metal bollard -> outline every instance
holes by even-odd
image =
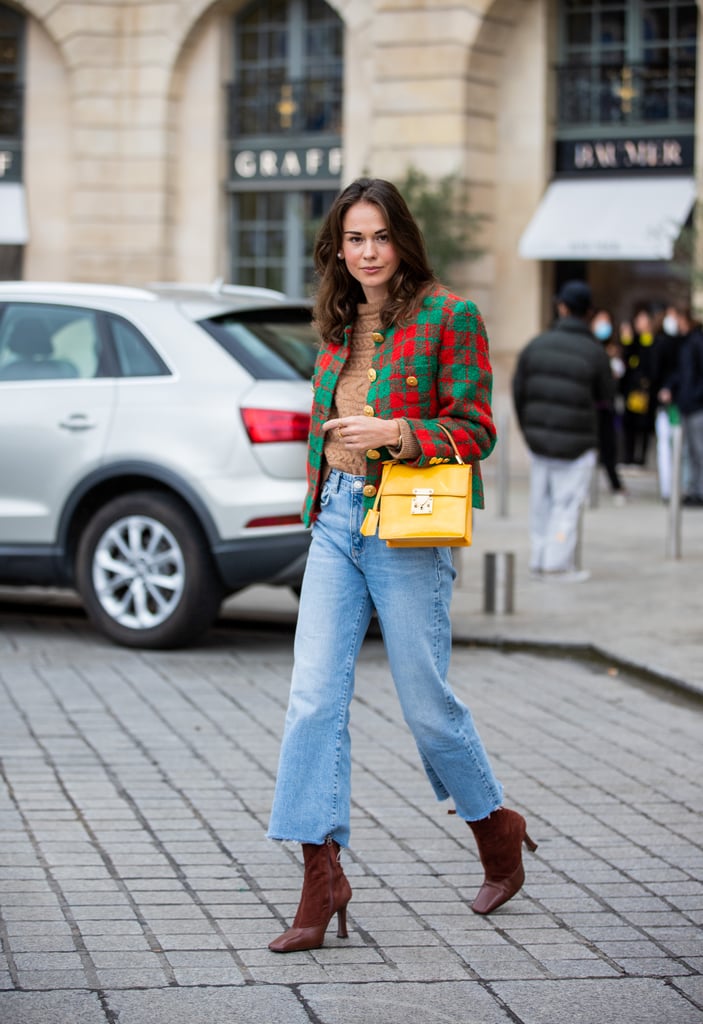
[[[574,567],[577,571],[582,569],[583,532],[584,510],[584,506],[582,505],[579,511],[577,526],[576,541],[574,553]]]
[[[510,552],[489,552],[484,554],[484,613],[514,613],[515,555]]]

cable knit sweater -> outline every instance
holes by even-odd
[[[372,364],[375,346],[371,334],[378,329],[379,315],[382,303],[358,304],[356,318],[351,336],[350,353],[337,383],[334,407],[331,418],[363,415],[369,384],[369,370]],[[366,472],[366,456],[364,451],[349,451],[340,440],[336,431],[329,431],[325,438],[324,453],[328,468],[334,468],[353,475],[364,476]],[[396,449],[389,449],[391,456],[401,459],[413,459],[418,456],[420,448],[407,422],[400,418],[401,445]]]

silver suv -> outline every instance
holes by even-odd
[[[308,306],[264,289],[155,286],[141,289],[112,286],[0,282],[0,584],[75,587],[95,625],[116,642],[135,647],[171,647],[188,643],[212,623],[224,597],[253,583],[299,585],[310,538],[299,517],[305,490],[305,452],[311,402],[310,379],[317,349]]]

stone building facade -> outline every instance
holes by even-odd
[[[483,214],[479,260],[452,268],[451,286],[476,299],[490,325],[499,399],[505,401],[515,353],[550,317],[553,289],[566,275],[587,276],[620,317],[640,294],[665,293],[673,283],[668,249],[634,257],[609,237],[583,253],[559,237],[586,192],[573,191],[550,213],[544,192],[554,179],[590,188],[594,180],[616,181],[615,206],[629,203],[627,182],[644,173],[657,187],[677,231],[689,213],[701,173],[697,139],[703,115],[694,103],[698,31],[695,4],[672,0],[666,26],[647,0],[475,0],[470,4],[447,0],[204,0],[0,0],[0,222],[0,276],[115,282],[245,280],[304,291],[311,226],[338,187],[362,173],[400,179],[411,165],[435,180],[451,173],[467,183],[472,212]],[[634,97],[671,85],[671,62],[688,69],[658,115],[632,113]],[[560,90],[576,101],[586,86],[591,96],[615,98],[615,110],[575,114],[561,102]],[[650,22],[668,55],[655,80],[651,76]],[[618,154],[628,142],[641,157],[621,167]],[[545,244],[538,257],[524,249]],[[569,63],[582,71],[569,80]],[[596,80],[585,69],[602,67]],[[678,181],[678,205],[670,193]]]

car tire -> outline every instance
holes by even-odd
[[[141,491],[123,495],[109,501],[92,516],[83,532],[78,545],[75,570],[77,586],[87,612],[96,627],[117,643],[133,648],[162,649],[184,646],[203,633],[214,621],[223,596],[200,525],[185,505],[173,496],[154,491]]]

